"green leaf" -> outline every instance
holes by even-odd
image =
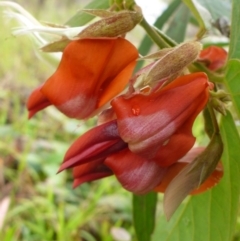
[[[231,30],[230,38],[229,55],[229,59],[233,59],[235,58],[240,59],[240,30],[239,26],[240,18],[240,13],[239,0],[232,0],[232,11]]]
[[[231,0],[224,0],[218,1],[220,0],[210,0],[212,1],[206,0],[197,0],[198,3],[209,11],[211,15],[213,20],[217,20],[219,18],[224,16],[225,17],[229,20],[231,16]]]
[[[182,40],[184,40],[188,22],[189,21],[190,13],[189,9],[183,4],[182,3],[176,12],[174,17],[170,23],[167,31],[166,32],[167,35],[174,40],[179,43],[184,41]]]
[[[211,28],[211,26],[212,22],[223,16],[229,19],[231,14],[231,1],[229,0],[223,0],[225,1],[214,0],[208,1],[210,0],[183,0],[183,1],[189,8],[197,20],[199,24],[200,28],[199,32],[197,36],[201,38],[206,31],[207,29]]]
[[[85,25],[86,24],[92,20],[95,16],[89,14],[83,11],[79,10],[73,17],[68,20],[65,24],[72,27],[81,26]],[[89,4],[84,7],[86,9],[107,9],[109,6],[109,1],[107,0],[100,0],[102,1],[96,0],[94,0],[89,3]]]
[[[136,233],[137,239],[139,241],[149,241],[151,240],[151,236],[154,229],[155,221],[155,215],[157,200],[157,193],[152,193],[147,194],[139,196],[140,195],[133,195],[133,213],[134,225]]]
[[[210,28],[211,24],[210,26],[211,19],[211,15],[208,10],[200,5],[197,1],[193,0],[183,0],[183,1],[189,8],[197,20],[199,25],[200,29],[197,35],[200,39],[204,34],[208,28]]]
[[[219,185],[203,194],[196,196],[189,197],[180,207],[169,222],[166,221],[165,217],[161,216],[157,222],[156,229],[153,235],[152,241],[159,241],[161,236],[161,241],[194,241],[227,241],[232,240],[232,238],[236,222],[240,190],[239,176],[240,174],[240,166],[239,153],[240,139],[233,119],[229,112],[222,118],[221,127],[221,132],[224,144],[224,152],[221,159],[224,166],[224,176]]]
[[[228,90],[228,91],[231,95],[232,101],[236,109],[238,116],[240,117],[240,76],[240,60],[236,59],[232,59],[228,61],[228,62],[225,73],[225,84]]]

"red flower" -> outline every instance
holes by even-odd
[[[195,141],[191,131],[194,120],[207,103],[209,95],[209,84],[206,74],[202,73],[193,73],[195,74],[186,75],[178,78],[157,92],[147,95],[137,94],[130,98],[126,98],[123,96],[119,96],[112,101],[113,109],[116,111],[119,133],[122,139],[127,142],[130,150],[135,153],[150,159],[155,158],[159,164],[163,166],[172,164],[187,153],[191,148]],[[181,147],[178,146],[181,142]]]
[[[35,90],[31,95],[28,101],[27,105],[30,117],[47,106],[54,105],[63,113],[69,117],[83,119],[92,115],[115,96],[123,90],[131,76],[136,63],[138,55],[137,49],[129,42],[122,38],[101,38],[97,39],[83,39],[70,42],[65,49],[60,63],[55,73],[40,87]]]
[[[205,62],[207,66],[209,69],[214,71],[217,70],[225,65],[227,58],[227,53],[223,48],[215,46],[211,46],[206,48],[200,52],[199,60]]]
[[[116,113],[117,119],[109,121],[90,130],[76,140],[66,153],[64,160],[59,171],[73,167],[74,184],[74,188],[84,182],[94,180],[114,174],[125,189],[135,193],[142,194],[153,190],[161,184],[166,177],[173,166],[181,158],[191,149],[195,141],[191,131],[194,120],[199,113],[204,107],[208,99],[209,84],[207,77],[204,73],[196,73],[184,76],[177,79],[159,91],[148,95],[136,94],[129,98],[122,96],[118,97],[112,101],[113,109]],[[109,113],[107,113],[107,118],[109,117]]]

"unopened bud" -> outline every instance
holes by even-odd
[[[231,101],[230,95],[223,90],[219,90],[216,92],[211,91],[210,94],[211,92],[211,97],[214,97],[219,99],[224,102],[228,102]]]
[[[144,85],[150,85],[150,86],[154,85],[159,81],[163,79],[168,79],[168,82],[172,80],[183,71],[186,67],[197,59],[202,48],[202,44],[198,42],[188,42],[182,44],[177,47],[174,48],[156,62],[145,76],[143,80]]]
[[[216,98],[211,98],[210,102],[212,107],[217,111],[221,113],[222,115],[226,115],[226,108],[224,104],[220,99]]]
[[[105,17],[104,18],[90,25],[84,29],[78,34],[73,37],[73,39],[93,38],[104,37],[115,37],[120,36],[125,34],[134,28],[142,19],[142,15],[140,12],[128,11],[123,11],[115,13],[110,12],[105,10],[86,10],[84,11],[97,16]],[[63,51],[64,49],[71,40],[64,37],[60,40],[49,44],[41,48],[42,51],[47,52],[56,52]]]
[[[212,107],[219,112],[224,115],[226,115],[226,103],[227,103],[231,100],[229,94],[222,90],[220,90],[216,92],[211,91],[211,97],[210,102]]]
[[[128,11],[121,11],[123,12],[118,12],[111,16],[106,18],[104,18],[92,24],[81,32],[81,33],[76,36],[77,37],[83,38],[94,37],[114,37],[122,35],[128,32],[134,28],[142,19],[142,14],[138,12]]]
[[[140,60],[157,59],[160,59],[161,58],[173,50],[173,48],[163,48],[165,49],[161,49],[161,50],[151,54],[144,56],[141,57]]]

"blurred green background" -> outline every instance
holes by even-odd
[[[33,41],[27,36],[15,37],[11,35],[12,28],[18,26],[16,21],[7,19],[4,12],[6,9],[0,8],[0,97],[0,241],[50,241],[82,240],[86,241],[107,240],[123,240],[118,238],[120,237],[130,240],[129,236],[133,234],[131,210],[131,195],[120,187],[114,177],[83,185],[75,190],[71,189],[72,179],[70,171],[56,174],[65,152],[73,141],[88,128],[94,124],[95,120],[91,120],[86,123],[68,119],[52,107],[48,108],[28,121],[25,104],[30,92],[54,72],[57,62],[51,61],[46,61],[47,54],[37,50]],[[32,1],[17,1],[34,16],[39,20],[61,24],[65,22],[89,1],[62,1],[54,0],[48,1],[44,0]]]

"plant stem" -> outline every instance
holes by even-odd
[[[217,74],[211,71],[204,66],[198,63],[195,63],[191,65],[187,68],[191,71],[189,72],[198,72],[196,71],[205,72],[207,74],[210,80],[210,81],[219,83],[223,83],[224,79],[224,76],[222,75]]]
[[[217,134],[220,132],[218,124],[215,113],[214,112],[213,108],[209,102],[207,106],[210,116],[214,129],[214,134],[212,135]]]
[[[171,47],[157,32],[153,27],[149,25],[147,21],[143,18],[143,19],[140,24],[145,30],[149,36],[156,44],[160,49],[168,47]]]
[[[165,34],[164,35],[163,31],[153,26],[153,27],[158,34],[159,35],[160,35],[163,40],[164,38],[165,43],[166,41],[168,45],[172,47],[174,47],[178,45],[178,43],[171,38]]]

